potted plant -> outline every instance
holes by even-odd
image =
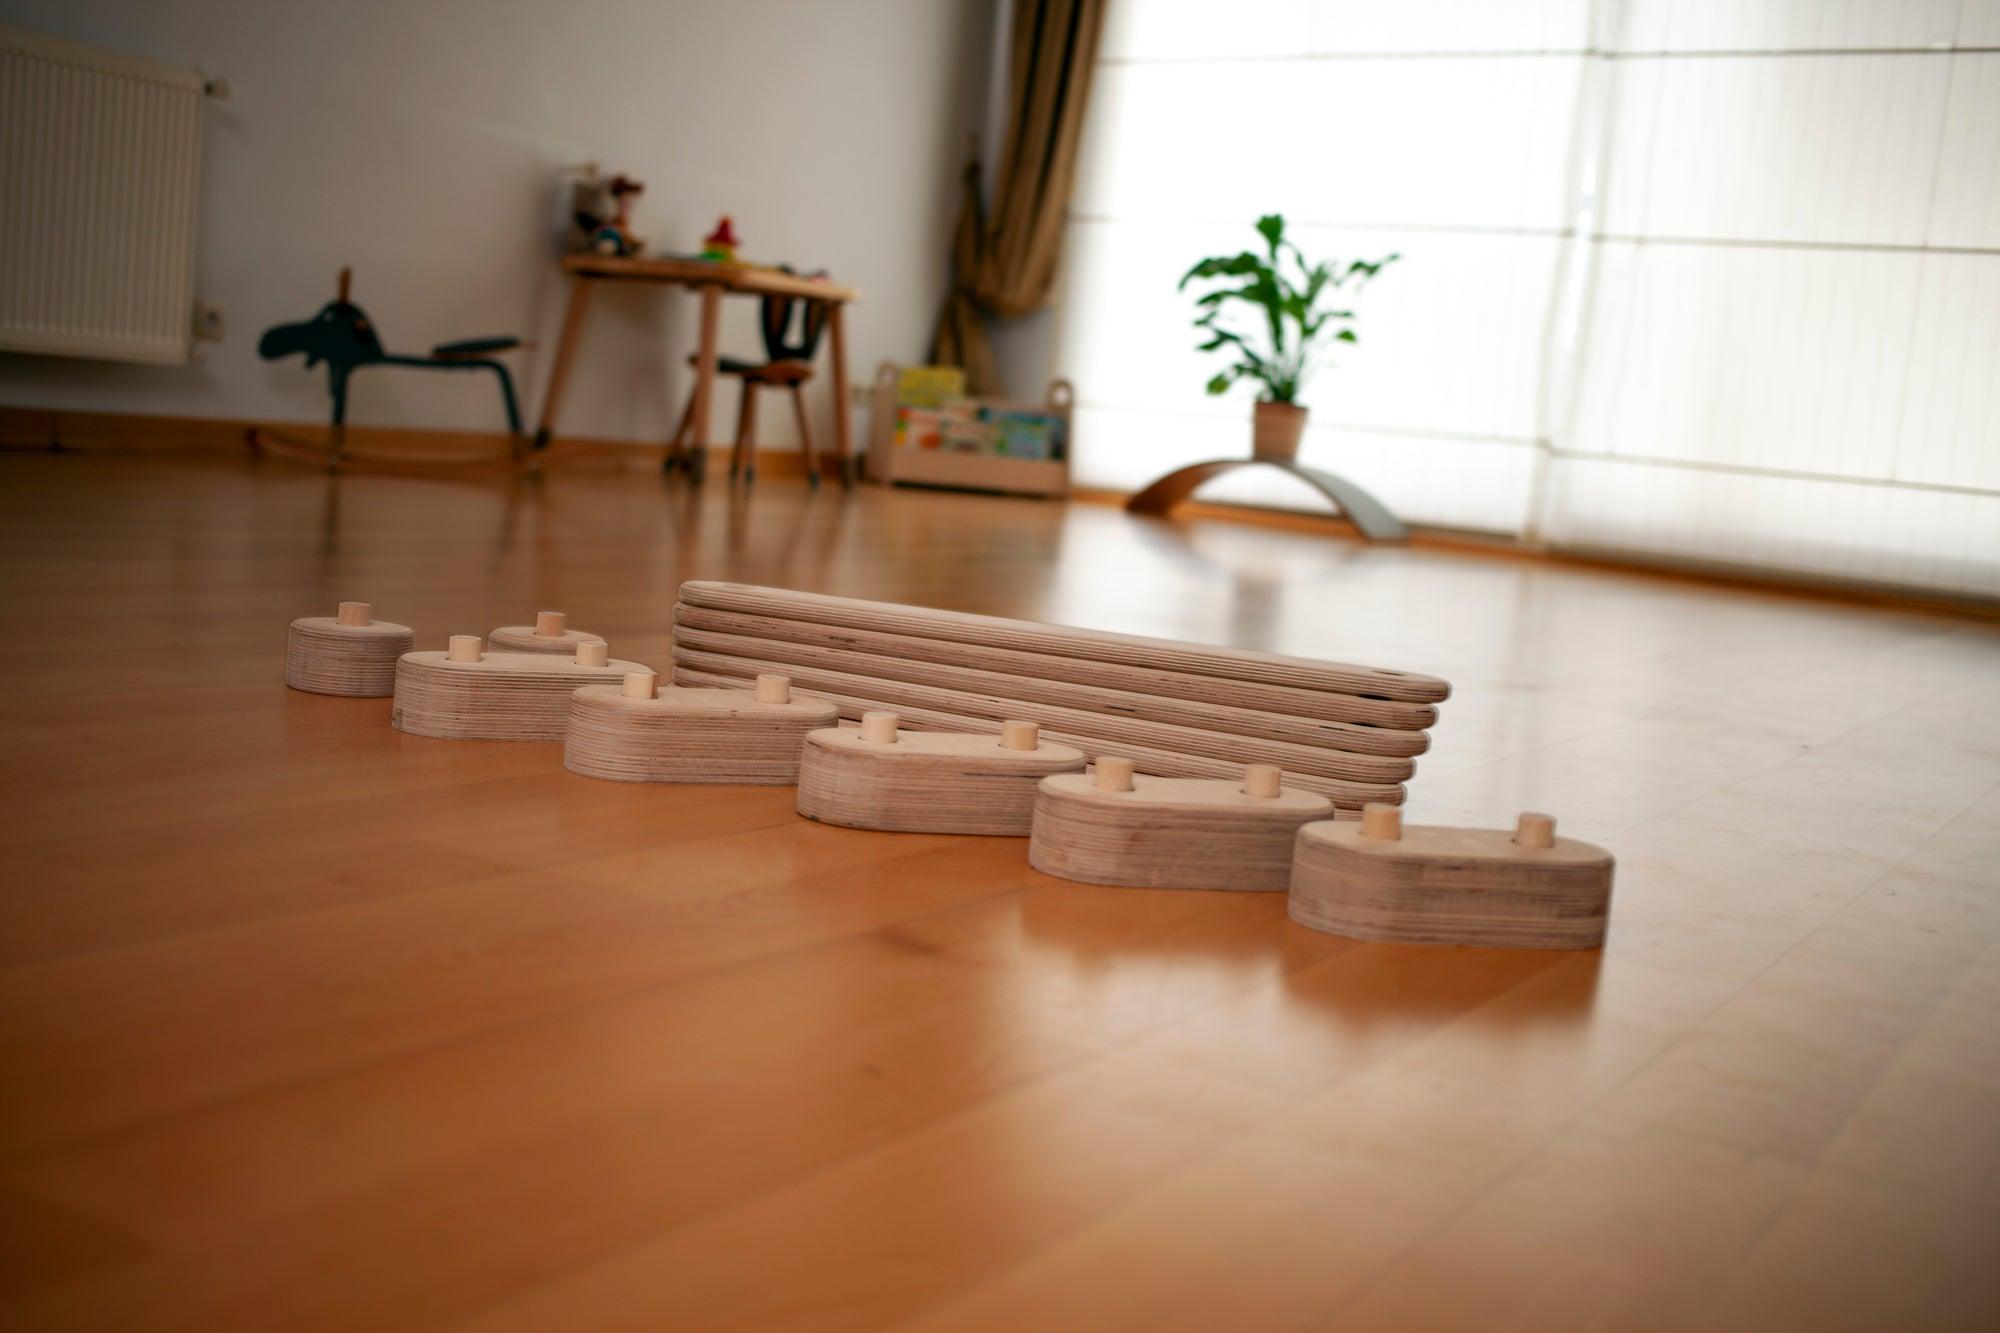
[[[1253,415],[1253,457],[1286,463],[1295,459],[1309,411],[1296,402],[1305,381],[1317,370],[1332,343],[1356,343],[1353,310],[1322,307],[1351,280],[1357,288],[1400,256],[1392,254],[1378,261],[1355,260],[1344,267],[1330,262],[1309,263],[1296,245],[1285,238],[1282,215],[1261,216],[1254,225],[1266,244],[1262,255],[1248,249],[1233,256],[1204,258],[1181,278],[1180,290],[1195,280],[1223,280],[1230,285],[1213,286],[1198,298],[1195,325],[1206,337],[1199,351],[1225,351],[1236,360],[1206,382],[1209,395],[1223,394],[1238,380],[1251,380],[1262,387]],[[1234,301],[1255,307],[1262,325],[1249,336],[1223,323]],[[1287,259],[1297,279],[1286,276]]]

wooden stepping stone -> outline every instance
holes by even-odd
[[[488,636],[488,647],[497,652],[523,652],[573,655],[582,643],[605,643],[601,636],[567,628],[565,613],[558,611],[542,611],[537,613],[535,625],[496,628]]]
[[[291,621],[288,634],[285,681],[290,688],[312,693],[353,697],[386,697],[394,693],[398,660],[413,647],[414,633],[408,626],[372,619],[369,603],[341,602],[335,617],[309,617]]]
[[[1301,826],[1332,817],[1334,805],[1327,797],[1283,784],[1284,774],[1272,765],[1250,765],[1241,780],[1135,776],[1129,758],[1100,757],[1089,774],[1063,774],[1043,780],[1035,803],[1029,863],[1045,873],[1080,882],[1139,887],[1283,891],[1290,881],[1293,843]]]
[[[1034,723],[1005,721],[1000,735],[900,730],[897,714],[877,711],[863,714],[860,730],[830,727],[806,735],[799,768],[797,813],[820,822],[874,830],[1014,836],[1027,836],[1033,822],[1038,783],[1053,774],[1081,773],[1086,761],[1082,751],[1042,740]]]
[[[563,740],[571,696],[580,686],[618,683],[626,673],[650,670],[642,664],[610,658],[603,642],[582,644],[572,658],[540,653],[484,652],[478,636],[454,635],[447,650],[406,653],[396,665],[392,726],[412,734],[454,739]]]
[[[1513,831],[1437,826],[1403,826],[1395,806],[1366,806],[1362,821],[1310,823],[1298,834],[1288,907],[1290,918],[1315,929],[1358,939],[1523,948],[1590,949],[1603,945],[1615,859],[1601,846],[1555,836],[1553,817],[1525,812]]]
[[[569,701],[564,767],[583,776],[616,781],[739,784],[789,786],[799,782],[801,742],[808,732],[836,725],[838,713],[833,703],[792,696],[789,679],[779,675],[759,675],[754,690],[711,688],[658,688],[658,678],[651,670],[628,673],[619,686],[591,685],[575,690]]]

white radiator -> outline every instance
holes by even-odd
[[[182,363],[188,358],[193,328],[193,268],[205,80],[199,72],[0,26],[0,349],[151,363]]]

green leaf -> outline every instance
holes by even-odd
[[[1264,261],[1252,252],[1245,251],[1233,256],[1208,258],[1197,263],[1181,278],[1178,289],[1184,290],[1187,284],[1194,279],[1230,276],[1242,276],[1262,271],[1265,267]]]
[[[1231,385],[1235,376],[1234,370],[1215,375],[1207,382],[1206,390],[1209,395],[1219,395],[1227,391]]]

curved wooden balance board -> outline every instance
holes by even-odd
[[[593,685],[575,690],[569,701],[563,766],[585,777],[624,782],[729,784],[790,786],[799,782],[801,744],[806,733],[835,725],[839,714],[832,703],[790,695],[789,682],[779,676],[760,676],[757,689],[671,688],[656,690],[657,676],[647,671],[627,676],[619,686]]]
[[[482,652],[477,636],[454,636],[450,650],[406,653],[397,663],[391,725],[410,734],[456,739],[560,741],[565,735],[570,697],[580,686],[620,683],[625,674],[649,671],[643,664],[608,658],[603,645],[585,645],[574,658],[538,653]]]
[[[1090,774],[1064,774],[1044,780],[1037,795],[1029,853],[1030,865],[1048,874],[1085,883],[1154,888],[1283,891],[1290,880],[1293,843],[1301,826],[1332,816],[1332,802],[1315,793],[1283,785],[1279,770],[1253,765],[1242,780],[1132,776],[1129,760],[1101,757]]]
[[[1205,461],[1184,467],[1161,477],[1128,500],[1126,508],[1133,513],[1163,516],[1216,476],[1244,467],[1271,467],[1294,476],[1332,502],[1365,538],[1372,541],[1399,541],[1408,538],[1408,528],[1369,492],[1341,476],[1281,460],[1238,457]]]
[[[1607,924],[1615,858],[1602,847],[1553,835],[1554,821],[1543,815],[1524,815],[1519,830],[1400,825],[1392,807],[1371,807],[1362,821],[1309,823],[1297,836],[1288,910],[1292,920],[1319,930],[1356,939],[1514,948],[1589,949],[1602,946]]]
[[[1051,774],[1082,773],[1086,760],[1080,750],[1042,740],[1033,724],[1006,723],[1000,736],[898,730],[896,715],[876,712],[864,715],[861,729],[829,728],[807,734],[801,756],[797,809],[800,815],[829,824],[885,831],[1027,836],[1032,826],[1039,782]]]
[[[567,628],[566,614],[558,611],[537,612],[536,625],[495,628],[487,637],[488,648],[496,652],[523,652],[574,655],[581,644],[606,642],[600,635]]]
[[[342,602],[335,617],[308,617],[292,621],[288,630],[285,681],[290,688],[311,693],[352,697],[388,697],[394,692],[398,660],[413,648],[414,634],[408,626],[372,619],[368,603]]]

